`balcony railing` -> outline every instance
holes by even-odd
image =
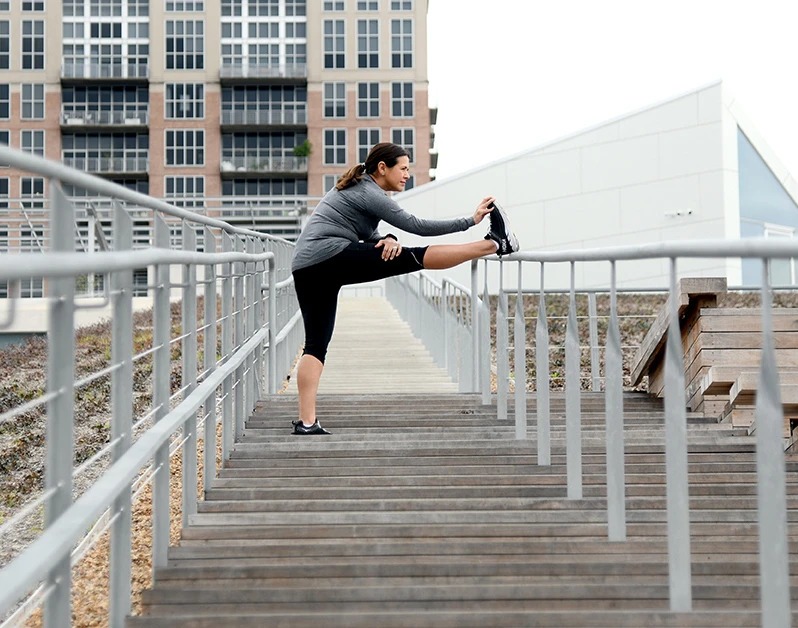
[[[147,79],[149,75],[149,66],[145,64],[109,64],[87,63],[67,63],[61,66],[61,79]]]
[[[258,126],[281,125],[307,125],[307,112],[305,109],[295,110],[261,110],[249,111],[223,110],[221,113],[221,125],[244,125]]]
[[[249,157],[223,157],[221,163],[221,173],[250,172],[267,173],[265,172],[300,174],[308,172],[308,161],[307,157],[259,157],[255,156]]]
[[[103,173],[148,173],[148,158],[62,158],[63,165],[88,172]]]
[[[220,69],[220,78],[288,78],[301,79],[307,77],[307,64],[272,65],[258,65],[254,64],[240,65],[225,65],[223,64]]]
[[[149,123],[149,117],[147,112],[103,111],[72,111],[62,110],[61,117],[61,124],[67,126],[147,126]]]

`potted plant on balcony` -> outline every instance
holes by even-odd
[[[298,145],[293,148],[294,154],[297,157],[302,157],[306,158],[309,157],[312,151],[312,145],[308,139],[305,139],[302,143]]]

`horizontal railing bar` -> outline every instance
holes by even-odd
[[[158,211],[179,218],[218,228],[224,231],[289,244],[287,240],[256,231],[233,226],[224,221],[207,217],[185,209],[174,206],[150,196],[121,186],[109,180],[68,167],[60,163],[4,146],[0,146],[0,163],[31,172],[64,182],[117,199],[123,200],[138,206]]]
[[[104,369],[75,382],[73,387],[77,390],[88,384],[109,374],[114,372],[123,366],[123,363],[119,363],[110,366]]]
[[[132,431],[136,431],[146,422],[160,410],[162,406],[160,403],[157,407],[153,408],[145,415],[135,422],[132,426]]]
[[[96,462],[100,458],[104,455],[108,454],[113,447],[122,440],[123,434],[110,442],[88,459],[81,464],[73,473],[73,478],[77,477]]]
[[[293,316],[290,320],[280,331],[277,335],[274,342],[275,347],[285,340],[287,336],[292,330],[296,324],[302,317],[301,310],[298,310]]]
[[[210,264],[267,260],[275,257],[273,252],[249,254],[243,252],[203,253],[153,248],[134,251],[114,252],[98,252],[91,255],[80,253],[24,253],[13,255],[5,255],[3,266],[0,272],[0,279],[22,279],[32,276],[53,278],[64,277],[71,277],[92,272],[110,272],[163,264],[187,264],[206,265]]]
[[[33,500],[27,503],[17,512],[0,526],[0,537],[6,534],[8,530],[14,527],[22,520],[29,516],[33,510],[40,506],[57,492],[58,487],[52,487]]]
[[[153,347],[142,352],[134,356],[131,361],[134,363],[139,360],[155,352],[160,349],[164,345],[160,345]]]
[[[104,474],[22,553],[9,564],[0,574],[0,608],[7,608],[40,581],[46,577],[80,539],[82,533],[130,483],[142,467],[186,420],[192,412],[196,411],[234,369],[241,365],[263,340],[269,331],[262,327],[223,368],[216,371],[208,380],[197,386],[182,403],[159,421],[133,444],[108,471]]]
[[[184,339],[192,335],[193,332],[188,332],[186,333],[181,335],[170,340],[169,343],[171,345]]]
[[[41,405],[48,402],[56,397],[63,392],[63,388],[58,390],[50,392],[36,399],[27,402],[0,415],[0,424],[4,423]]]
[[[545,263],[598,261],[602,262],[659,258],[783,258],[798,257],[798,242],[789,239],[763,238],[744,238],[735,240],[704,240],[674,241],[635,245],[576,250],[575,249],[553,252],[537,252],[523,251],[501,258],[503,262],[516,261],[541,262]],[[490,261],[501,261],[497,255],[491,255],[484,258]]]
[[[619,287],[615,290],[618,294],[655,293],[667,293],[669,288],[644,287],[632,288],[623,288]],[[761,292],[761,286],[727,286],[727,292]],[[609,294],[610,288],[579,288],[576,295],[587,294]],[[798,289],[798,285],[782,284],[770,286],[771,290],[780,291],[793,291]],[[543,290],[544,294],[569,294],[571,290],[567,289],[550,288]],[[540,288],[522,288],[521,292],[525,295],[540,295]],[[508,288],[503,288],[503,291],[513,295],[517,294],[517,288]]]

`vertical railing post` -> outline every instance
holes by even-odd
[[[610,541],[626,541],[624,454],[623,377],[623,361],[617,311],[616,278],[616,263],[612,260],[611,269],[610,319],[607,334],[605,357],[605,403],[607,491],[608,535]]]
[[[474,393],[480,391],[480,370],[479,366],[480,352],[480,344],[479,340],[480,336],[480,317],[478,287],[478,260],[472,260],[470,277],[471,279],[471,314],[472,318],[471,323],[472,359],[472,384]]]
[[[567,476],[567,495],[569,499],[582,499],[581,425],[581,354],[576,313],[575,284],[575,263],[571,261],[570,270],[570,288],[569,309],[566,329],[565,352],[566,380],[566,442]]]
[[[786,482],[783,436],[784,418],[773,334],[769,269],[769,261],[763,260],[761,305],[762,313],[762,355],[755,411],[759,540],[760,592],[763,628],[788,628],[791,624],[790,556],[788,538]]]
[[[516,439],[521,440],[527,438],[526,378],[526,335],[522,275],[523,262],[518,261],[518,273],[514,327],[514,359],[515,381],[515,417]]]
[[[221,298],[222,314],[221,335],[221,349],[223,361],[228,361],[232,353],[233,331],[233,294],[232,263],[223,263],[222,267]],[[228,460],[232,449],[233,435],[233,388],[232,375],[228,375],[223,381],[222,390],[223,399],[222,404],[222,445],[223,463]],[[233,244],[231,236],[226,232],[222,232],[221,236],[222,242],[222,252],[227,253],[233,251]]]
[[[245,263],[240,262],[233,263],[234,273],[234,346],[236,350],[240,349],[245,341],[245,318],[244,285]],[[235,442],[239,442],[243,435],[245,416],[245,390],[246,386],[244,373],[247,365],[243,361],[240,366],[236,368],[235,373],[234,399],[235,409],[234,436]],[[235,236],[235,252],[244,252],[244,245],[240,236]]]
[[[665,395],[666,471],[666,493],[669,570],[670,611],[675,612],[689,612],[692,608],[690,533],[685,389],[684,360],[679,318],[676,266],[676,260],[672,257],[670,272],[670,291],[668,305],[670,312],[670,319],[666,342],[665,369]]]
[[[153,345],[156,349],[153,355],[153,393],[154,419],[156,423],[166,416],[170,410],[170,363],[171,357],[170,268],[169,264],[156,265],[153,304]],[[154,473],[152,495],[152,521],[153,529],[152,552],[153,579],[156,568],[166,567],[170,533],[170,470],[169,445],[167,441],[157,449],[153,463]],[[159,213],[154,215],[154,239],[156,248],[170,249],[170,236],[169,227]]]
[[[462,392],[462,383],[461,378],[457,375],[453,375],[451,365],[452,367],[448,349],[451,343],[450,334],[449,307],[448,282],[443,278],[441,290],[441,310],[443,333],[443,367],[450,376],[455,376],[459,384],[459,388]]]
[[[549,348],[549,338],[545,296],[545,275],[544,264],[540,263],[540,280],[539,303],[536,325],[535,359],[536,363],[536,386],[537,450],[538,465],[548,466],[551,464],[550,408]]]
[[[45,528],[52,525],[72,504],[72,478],[74,447],[73,425],[74,421],[74,376],[75,370],[74,313],[75,277],[49,278],[47,283],[49,300],[47,350],[47,393],[55,395],[47,404],[45,489],[54,492],[45,505]],[[55,587],[44,604],[44,625],[50,628],[68,627],[71,623],[71,571],[70,558],[68,553],[49,574],[45,585]],[[59,182],[53,180],[50,185],[51,211],[51,251],[55,253],[74,252],[74,208],[62,192]]]
[[[601,386],[600,381],[600,363],[598,337],[597,312],[596,294],[592,291],[588,293],[589,325],[590,359],[591,365],[591,390],[595,391],[599,391]]]
[[[217,341],[217,303],[216,268],[214,264],[205,265],[204,282],[204,310],[203,323],[205,327],[204,334],[204,358],[203,369],[207,379],[216,369]],[[206,495],[211,488],[216,472],[216,393],[214,389],[207,397],[203,409],[205,415],[204,436],[203,486]],[[204,249],[206,253],[216,253],[216,238],[210,227],[206,226],[204,230]]]
[[[509,380],[509,351],[508,312],[507,295],[503,287],[504,263],[499,260],[499,289],[496,322],[496,333],[497,337],[496,350],[497,374],[497,415],[499,420],[507,419]]]
[[[253,333],[259,332],[263,326],[264,322],[263,293],[262,288],[264,281],[265,270],[266,266],[265,262],[257,262],[255,266],[256,270],[254,280],[254,289],[253,293],[254,303],[254,324]],[[254,380],[255,388],[255,395],[253,401],[253,411],[255,405],[262,397],[265,391],[264,370],[263,351],[265,342],[261,341],[255,349],[255,376]],[[257,239],[255,242],[255,253],[260,254],[264,254],[265,248],[263,240]]]
[[[276,339],[278,331],[277,328],[277,318],[276,285],[277,281],[276,272],[276,259],[273,257],[268,260],[268,290],[269,324],[268,336],[269,346],[268,360],[269,382],[269,394],[273,395],[277,393],[277,384],[278,380],[277,367],[277,354]]]
[[[187,399],[197,386],[197,307],[196,266],[192,264],[183,264],[183,293],[181,313],[181,333],[182,375],[181,384],[183,389],[182,398]],[[189,517],[197,512],[197,415],[194,411],[185,421],[183,427],[182,468],[182,522],[184,527],[188,527]],[[183,251],[196,252],[196,234],[192,225],[188,221],[182,220]]]
[[[490,330],[490,302],[488,290],[488,261],[485,259],[482,309],[479,316],[480,324],[480,340],[479,344],[480,362],[480,370],[482,397],[482,405],[491,405],[491,399],[492,395],[491,386],[491,353]]]
[[[111,392],[112,406],[111,439],[116,442],[111,455],[111,464],[116,463],[132,444],[133,385],[133,315],[132,302],[133,270],[121,270],[110,274],[110,290],[112,309],[111,363],[119,366],[111,375]],[[131,611],[132,544],[131,540],[132,522],[130,486],[115,499],[112,510],[117,516],[110,529],[109,612],[109,627],[114,628],[123,628],[127,617]],[[132,222],[128,213],[118,202],[114,202],[114,251],[132,251]]]
[[[248,261],[245,265],[245,284],[247,308],[245,319],[245,339],[249,340],[255,332],[255,292],[256,264]],[[246,418],[251,414],[255,407],[256,393],[255,354],[251,351],[246,358],[246,410]],[[253,237],[247,235],[245,249],[250,256],[255,253],[255,243]]]

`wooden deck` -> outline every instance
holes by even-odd
[[[409,327],[384,297],[340,297],[335,332],[328,352],[318,394],[421,393],[457,393],[459,388],[442,367],[436,364],[420,340],[414,337]],[[296,379],[293,373],[285,392],[289,395],[297,395]]]

